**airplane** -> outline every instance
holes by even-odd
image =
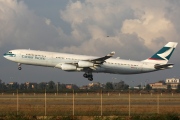
[[[168,62],[178,43],[176,42],[168,42],[166,45],[151,57],[147,59],[141,61],[125,60],[119,58],[110,58],[113,57],[115,53],[114,51],[110,53],[103,57],[92,56],[82,55],[73,54],[61,53],[44,51],[25,49],[21,49],[11,50],[8,52],[4,54],[4,57],[9,60],[18,63],[18,69],[21,70],[21,65],[24,64],[29,65],[42,66],[58,68],[65,71],[77,71],[84,72],[83,76],[89,80],[90,81],[94,80],[93,79],[93,74],[91,73],[101,73],[122,74],[137,74],[150,72],[173,68],[174,63],[168,63]]]

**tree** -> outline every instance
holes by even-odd
[[[46,83],[44,82],[42,82],[38,84],[38,89],[41,89],[42,90],[46,88]]]
[[[2,83],[0,79],[0,90],[5,90],[6,88],[6,86],[4,82]]]
[[[175,91],[180,92],[180,84],[178,84],[177,89],[177,90]]]
[[[168,91],[169,90],[171,90],[171,85],[169,83],[167,86]]]
[[[129,89],[129,85],[125,84],[124,83],[123,89],[125,90]]]
[[[147,84],[145,89],[147,90],[151,90],[152,89],[150,85],[148,84]]]
[[[58,89],[59,89],[61,90],[66,89],[66,85],[64,84],[58,84]]]
[[[141,85],[137,85],[137,87],[141,88]]]
[[[107,82],[106,85],[106,89],[113,90],[113,84],[111,82]]]
[[[49,81],[48,84],[48,89],[52,89],[50,90],[55,89],[55,83],[53,81]]]

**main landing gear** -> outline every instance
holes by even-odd
[[[84,72],[83,77],[88,78],[89,81],[93,81],[93,77],[92,73],[85,73]]]
[[[21,65],[22,64],[18,63],[18,70],[19,70],[23,69],[21,67]]]

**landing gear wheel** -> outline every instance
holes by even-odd
[[[93,81],[93,78],[92,77],[88,77],[89,82],[90,81]]]
[[[88,75],[88,79],[89,81],[93,81],[93,76],[92,75]]]
[[[88,76],[89,75],[85,73],[84,72],[83,77],[87,78]]]
[[[23,68],[19,67],[18,66],[18,70],[21,70]]]
[[[88,72],[86,71],[83,75],[83,77],[87,78],[89,81],[93,81],[93,77],[92,72]]]

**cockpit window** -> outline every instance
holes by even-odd
[[[10,52],[4,54],[4,56],[9,57],[16,57],[15,53],[14,55],[12,51],[8,51]]]

